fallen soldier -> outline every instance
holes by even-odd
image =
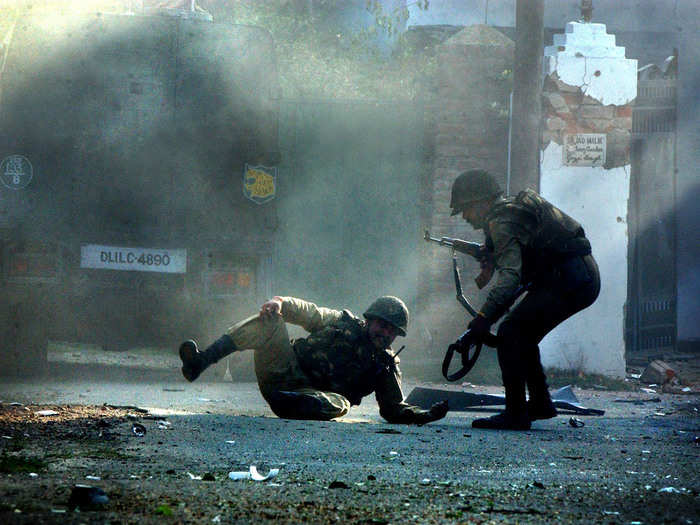
[[[233,352],[254,349],[255,372],[261,393],[274,413],[282,419],[330,420],[346,415],[352,405],[359,405],[362,398],[374,392],[382,417],[391,423],[424,424],[443,418],[449,409],[446,401],[436,403],[428,410],[404,403],[398,361],[390,346],[397,335],[405,336],[409,313],[403,301],[393,296],[383,296],[373,302],[360,319],[347,310],[340,311],[317,306],[310,302],[291,297],[275,297],[263,304],[259,314],[244,320],[228,329],[226,333],[203,351],[198,350],[196,342],[189,340],[182,343],[179,349],[183,375],[190,382],[195,380],[207,367]],[[299,325],[310,333],[307,337],[290,341],[285,322]]]

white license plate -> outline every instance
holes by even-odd
[[[81,268],[155,272],[170,273],[186,273],[187,263],[187,249],[164,249],[109,246],[91,244],[81,246]]]

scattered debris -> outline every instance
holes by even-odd
[[[130,410],[143,414],[148,414],[148,410],[139,407],[126,405],[128,406],[113,405],[105,403],[103,406],[108,408],[124,410]]]
[[[99,507],[108,503],[109,499],[105,492],[101,488],[80,484],[76,484],[73,488],[68,503],[68,507],[72,509],[77,507],[84,508],[92,508]]]
[[[163,391],[168,392],[183,392],[186,390],[183,388],[163,388]]]
[[[259,473],[256,466],[250,466],[248,471],[233,471],[228,474],[229,479],[236,481],[243,480],[266,481],[275,477],[279,474],[279,468],[271,468],[267,474],[263,475]]]
[[[484,512],[507,515],[512,514],[527,514],[538,515],[543,513],[537,509],[531,508],[524,509],[510,508],[500,508],[488,507]]]
[[[531,487],[542,489],[546,489],[545,488],[544,484],[538,481],[535,481],[530,484]]]
[[[689,387],[683,387],[677,377],[673,377],[670,381],[662,385],[662,392],[666,393],[675,394],[685,394],[692,393],[692,389]]]
[[[398,430],[390,428],[386,428],[375,431],[375,433],[382,434],[402,434],[402,432]]]
[[[662,401],[658,396],[653,398],[641,399],[624,399],[618,398],[612,401],[618,403],[627,403],[639,405],[646,403],[652,402],[657,403]]]
[[[202,476],[199,476],[195,475],[188,471],[187,473],[189,476],[191,480],[202,480]]]
[[[251,476],[254,481],[266,481],[278,475],[280,469],[276,468],[271,468],[267,474],[263,476],[258,471],[256,466],[250,466],[250,472]]]
[[[138,437],[142,437],[146,435],[146,430],[145,426],[139,423],[133,423],[132,426],[132,433]]]
[[[674,487],[670,486],[666,487],[664,487],[658,490],[659,493],[674,493],[678,494],[686,492],[687,489],[680,489],[680,490]]]
[[[234,444],[237,442],[234,440],[226,440],[225,443],[230,444]]]
[[[35,411],[35,415],[42,416],[42,417],[46,416],[50,416],[57,415],[60,413],[54,410],[41,410],[36,412]]]
[[[215,477],[213,473],[208,472],[204,474],[201,479],[204,481],[215,481]]]
[[[87,474],[86,479],[96,481],[102,480],[101,479],[99,476],[89,475],[88,475]]]
[[[580,428],[586,425],[585,424],[582,420],[573,416],[569,419],[569,425],[574,428]]]
[[[395,451],[391,450],[388,454],[382,455],[383,459],[387,460],[388,461],[393,461],[397,459],[399,455],[399,453]]]
[[[653,360],[646,368],[640,377],[640,381],[647,384],[663,384],[668,382],[677,377],[677,372],[665,362],[660,360]]]
[[[348,489],[350,488],[346,483],[342,481],[335,480],[330,483],[330,484],[328,488],[331,489],[339,489],[337,488],[344,489]]]

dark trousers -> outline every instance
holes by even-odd
[[[510,392],[516,394],[519,399],[513,400],[519,405],[524,402],[524,387],[526,383],[531,399],[547,395],[546,377],[542,367],[538,345],[544,336],[569,317],[589,306],[596,300],[600,290],[600,278],[597,264],[591,255],[570,258],[554,266],[551,273],[531,287],[524,297],[505,318],[498,328],[498,357],[507,398]]]

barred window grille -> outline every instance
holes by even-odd
[[[639,80],[638,85],[638,90],[633,112],[632,132],[639,134],[662,132],[673,132],[676,128],[676,103],[677,89],[675,80],[659,79],[657,80]]]

